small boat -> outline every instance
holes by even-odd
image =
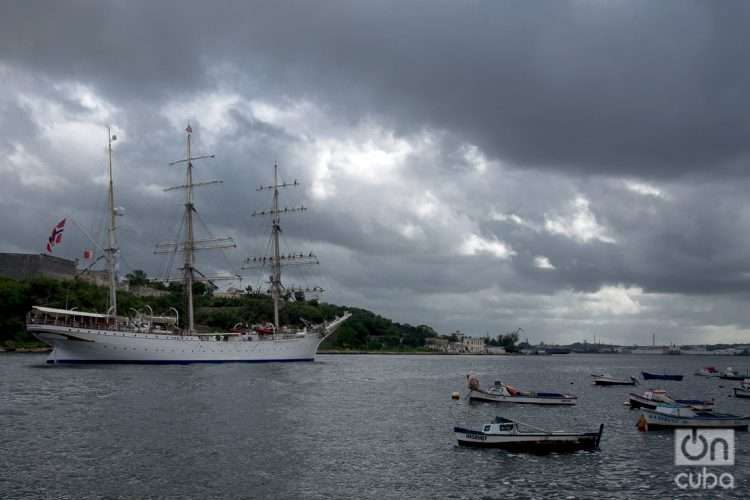
[[[659,429],[686,428],[728,428],[747,431],[750,421],[750,417],[744,417],[735,415],[701,411],[696,411],[686,407],[676,406],[658,406],[653,410],[642,408],[637,425],[639,430],[644,431]]]
[[[598,449],[603,430],[604,424],[600,425],[598,432],[580,433],[558,431],[550,432],[525,424],[501,417],[496,417],[495,422],[483,425],[481,430],[471,429],[455,426],[454,431],[459,445],[464,446],[477,447],[500,448],[511,451],[527,453],[568,452],[583,450],[588,450],[592,451]],[[533,429],[528,431],[522,430],[520,425]]]
[[[750,379],[745,379],[739,387],[734,387],[734,394],[736,398],[750,398]]]
[[[714,400],[676,400],[667,395],[666,391],[661,389],[652,389],[644,392],[642,395],[630,393],[628,403],[631,409],[644,408],[654,410],[658,406],[681,406],[688,407],[694,410],[703,411],[711,411],[714,404]]]
[[[719,377],[720,373],[717,371],[715,367],[709,366],[710,367],[705,367],[695,372],[696,377],[697,376],[710,377]]]
[[[728,367],[723,374],[719,376],[720,379],[729,380],[737,380],[741,381],[746,379],[748,375],[741,375],[735,370],[731,367]]]
[[[641,372],[642,376],[644,380],[662,380],[679,381],[683,381],[683,375],[663,374],[657,374],[643,371],[645,372]]]
[[[566,348],[552,347],[545,347],[544,351],[548,354],[553,355],[558,355],[569,354],[571,353],[571,349]]]
[[[619,385],[638,385],[638,380],[634,377],[630,377],[627,379],[621,379],[615,378],[608,374],[593,374],[590,376],[594,377],[594,385],[606,386]]]
[[[469,390],[468,399],[472,401],[526,404],[551,405],[576,405],[578,396],[567,394],[547,392],[521,391],[500,381],[495,381],[494,386],[486,390],[480,389],[477,377],[467,376]]]

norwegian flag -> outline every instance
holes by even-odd
[[[61,243],[63,230],[65,225],[66,219],[63,219],[55,225],[52,229],[51,234],[46,245],[47,252],[52,254],[53,247]]]
[[[192,129],[190,125],[188,124],[187,128],[185,129],[188,134],[191,134],[192,133]]]
[[[93,254],[92,250],[86,249],[85,249],[83,253],[83,257],[85,260],[89,260],[93,258]]]

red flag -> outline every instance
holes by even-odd
[[[61,243],[62,238],[62,234],[64,229],[66,219],[63,219],[55,225],[52,229],[51,235],[49,237],[47,242],[46,247],[48,253],[52,253],[54,246]]]
[[[93,252],[90,250],[86,249],[83,253],[83,258],[86,260],[90,260],[93,256]]]
[[[188,134],[192,133],[192,129],[190,125],[188,124],[187,128],[185,129]]]

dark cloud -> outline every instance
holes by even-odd
[[[593,173],[626,173],[662,178],[714,169],[734,170],[747,159],[749,127],[745,103],[750,73],[744,61],[749,13],[745,2],[572,2],[432,2],[419,8],[392,1],[369,4],[342,2],[312,2],[187,4],[183,2],[107,3],[76,2],[62,9],[46,2],[15,2],[5,7],[0,38],[2,59],[53,74],[99,82],[104,93],[118,92],[133,99],[187,92],[234,71],[264,86],[264,91],[315,96],[324,99],[335,113],[343,112],[356,119],[367,112],[385,116],[403,131],[428,126],[449,129],[494,155],[518,165]]]
[[[34,251],[60,213],[72,214],[96,235],[102,224],[105,124],[111,121],[121,135],[115,151],[116,197],[128,209],[119,231],[125,265],[158,274],[164,266],[152,253],[153,243],[173,237],[180,218],[181,194],[160,192],[163,187],[181,183],[184,172],[166,163],[184,155],[184,123],[192,121],[196,151],[216,153],[217,159],[195,167],[198,179],[223,178],[225,184],[201,189],[196,201],[213,234],[234,236],[240,246],[229,258],[205,256],[204,264],[213,271],[237,270],[243,257],[264,251],[266,225],[249,215],[270,202],[254,189],[269,182],[275,161],[286,179],[298,178],[305,187],[285,194],[285,204],[309,206],[309,214],[285,220],[285,237],[293,248],[321,253],[321,270],[307,278],[327,280],[332,300],[371,307],[402,320],[481,333],[521,327],[550,337],[576,340],[606,325],[614,338],[661,327],[693,340],[703,334],[737,338],[749,324],[738,304],[748,291],[750,221],[746,214],[750,71],[744,63],[750,17],[746,2],[433,2],[411,5],[400,2],[219,2],[74,2],[64,5],[31,1],[6,4],[0,17],[0,75],[6,91],[0,98],[0,199],[2,250]],[[75,257],[86,238],[70,231],[68,252]]]

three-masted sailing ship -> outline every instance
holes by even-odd
[[[349,313],[319,325],[307,325],[303,328],[283,327],[279,321],[279,311],[283,293],[295,293],[295,288],[284,288],[281,281],[281,269],[287,263],[303,263],[315,257],[311,255],[282,255],[279,246],[280,216],[291,209],[279,209],[279,190],[297,184],[279,183],[275,166],[273,184],[259,189],[273,191],[273,208],[255,214],[272,217],[273,252],[269,258],[247,259],[250,266],[271,266],[270,290],[274,305],[274,322],[266,327],[236,328],[228,332],[198,332],[195,326],[193,296],[193,283],[197,281],[212,281],[217,278],[206,276],[195,267],[195,250],[224,248],[235,245],[231,238],[196,239],[194,229],[194,188],[218,183],[222,181],[193,182],[193,162],[215,156],[192,156],[191,147],[192,128],[187,126],[187,156],[169,165],[186,165],[186,183],[165,190],[185,190],[184,240],[157,244],[156,253],[183,254],[181,279],[185,295],[185,310],[184,327],[180,330],[177,310],[174,317],[140,314],[134,317],[118,316],[116,289],[117,254],[116,219],[119,211],[115,208],[112,172],[112,135],[109,136],[108,243],[104,250],[109,272],[109,308],[107,313],[100,313],[35,306],[27,316],[27,330],[40,340],[53,347],[47,363],[166,363],[314,361],[319,344],[349,317]]]

